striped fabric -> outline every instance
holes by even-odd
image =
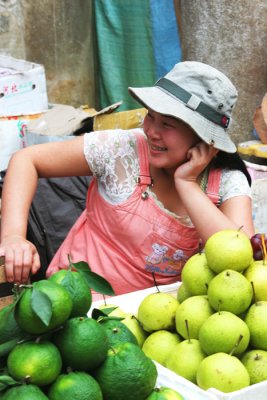
[[[118,101],[124,101],[118,111],[140,108],[140,105],[129,96],[127,86],[140,86],[151,85],[173,67],[175,63],[181,61],[181,50],[175,10],[173,0],[94,0],[94,8],[98,66],[99,108],[103,108]]]

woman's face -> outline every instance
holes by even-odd
[[[192,128],[182,121],[172,117],[166,116],[148,109],[148,113],[145,118],[143,126],[144,127],[144,131],[147,137],[149,150],[149,163],[155,167],[169,169],[176,168],[187,160],[187,154],[188,150],[199,142],[200,138],[195,133]]]

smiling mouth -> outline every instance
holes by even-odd
[[[152,145],[150,146],[152,150],[157,151],[167,151],[167,148],[155,146],[156,145]]]

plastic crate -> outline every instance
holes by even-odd
[[[266,205],[267,193],[267,166],[263,165],[260,165],[244,161],[250,174],[252,179],[252,187],[251,185],[252,199],[253,221],[254,221],[255,231],[259,233],[263,233],[267,234],[267,209]]]
[[[267,381],[264,381],[234,392],[228,393],[224,393],[213,388],[209,389],[206,391],[186,379],[171,371],[157,363],[155,363],[158,371],[158,376],[156,384],[158,386],[168,386],[178,391],[184,398],[184,400],[267,400]],[[107,303],[119,306],[126,312],[136,314],[139,306],[144,297],[151,293],[153,293],[157,291],[156,287],[146,289],[105,299]],[[177,290],[181,282],[179,282],[172,284],[159,286],[159,290],[176,296]],[[99,306],[104,304],[104,300],[93,301],[93,303],[88,316],[94,308],[99,308]]]

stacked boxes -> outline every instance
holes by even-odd
[[[11,155],[16,151],[26,146],[25,137],[25,130],[29,120],[40,116],[40,114],[48,110],[48,101],[46,85],[46,81],[44,67],[38,64],[17,59],[4,55],[0,55],[0,171],[6,170]]]

